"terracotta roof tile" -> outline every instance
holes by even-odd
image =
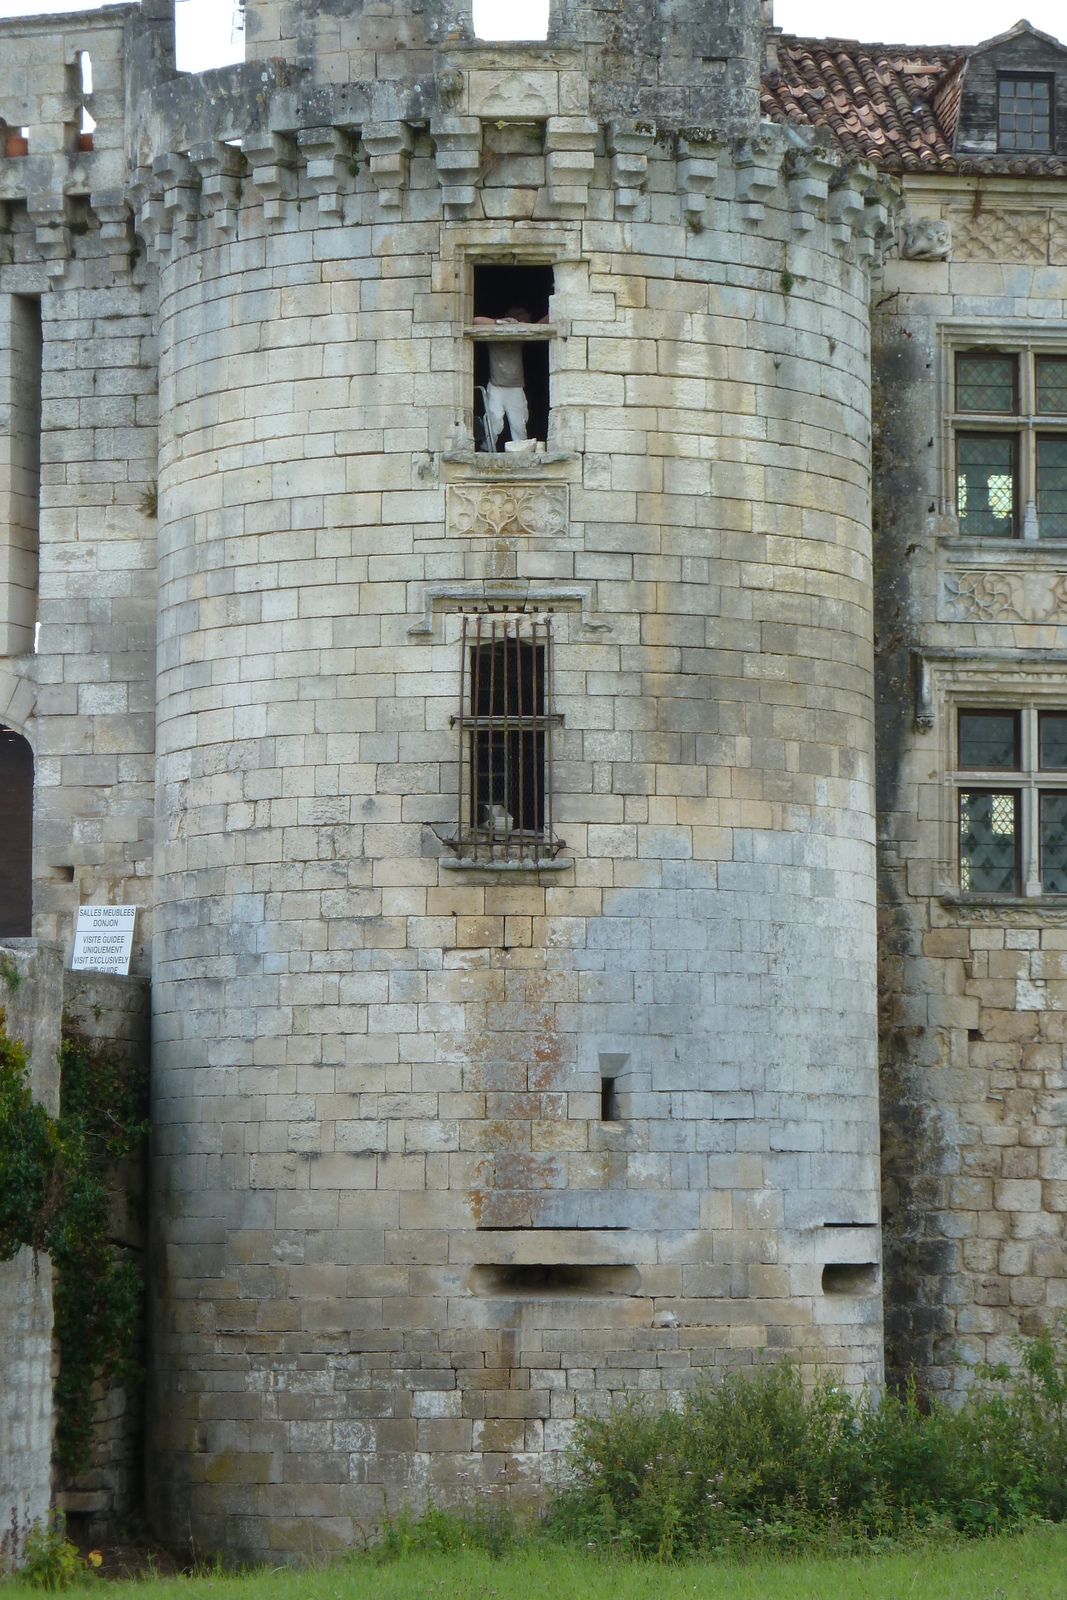
[[[848,158],[868,158],[889,171],[932,171],[1067,175],[1067,162],[1061,157],[954,156],[952,146],[961,97],[963,69],[968,52],[963,48],[873,44],[837,39],[818,40],[783,36],[777,40],[778,70],[765,72],[761,87],[762,115],[778,122],[799,122],[825,131]]]

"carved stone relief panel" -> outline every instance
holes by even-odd
[[[979,570],[970,569],[940,573],[938,581],[938,620],[952,622],[1015,623],[1067,625],[1067,572],[1045,569],[1027,571]]]
[[[1048,261],[1049,239],[1049,213],[1045,210],[1000,210],[983,208],[976,217],[971,210],[954,212],[951,219],[952,253],[954,259],[961,261],[1044,264]]]
[[[1061,211],[1053,211],[1051,215],[1049,260],[1052,265],[1067,265],[1067,212]]]
[[[568,532],[568,486],[563,483],[506,483],[459,482],[448,485],[446,497],[446,528],[448,533],[483,538],[502,538],[519,534],[547,538],[560,537]]]

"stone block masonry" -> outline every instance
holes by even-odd
[[[0,292],[41,296],[41,646],[35,670],[37,927],[66,940],[79,899],[135,900],[153,984],[153,1115],[149,1515],[163,1537],[254,1559],[346,1544],[389,1509],[451,1492],[461,1471],[531,1496],[554,1479],[576,1414],[636,1388],[666,1400],[713,1369],[785,1352],[854,1386],[881,1381],[877,1128],[868,274],[893,198],[882,180],[757,121],[758,6],[708,3],[661,25],[570,7],[543,45],[487,47],[439,9],[300,21],[284,6],[249,7],[253,61],[206,80],[173,76],[154,14],[126,15],[124,45],[103,25],[96,52],[126,75],[93,161],[125,148],[130,219],[92,178],[50,168],[49,228],[15,205]],[[530,335],[549,389],[543,451],[490,457],[475,451],[476,295],[483,268],[546,284],[547,320]],[[471,732],[471,632],[498,627],[529,657],[537,731]],[[500,825],[538,840],[487,862],[459,839],[484,836],[477,761],[514,751],[536,797]],[[715,63],[711,78],[693,67],[691,34]]]

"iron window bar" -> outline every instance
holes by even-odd
[[[462,617],[459,710],[449,721],[459,736],[456,835],[443,841],[460,858],[493,862],[555,857],[566,843],[554,834],[551,730],[564,722],[561,714],[552,712],[552,643],[550,614],[511,618],[479,613]]]

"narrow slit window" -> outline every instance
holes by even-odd
[[[601,1121],[606,1122],[620,1121],[619,1100],[615,1077],[603,1077],[601,1081]]]
[[[31,748],[22,736],[9,729],[0,727],[0,828],[4,843],[0,858],[0,938],[27,937],[32,934],[32,838],[34,763]]]
[[[549,618],[511,619],[479,615],[462,619],[461,711],[452,720],[460,734],[459,807],[456,838],[448,842],[462,857],[503,860],[557,853],[564,843],[553,836],[550,733],[562,719],[551,712],[551,631]]]

